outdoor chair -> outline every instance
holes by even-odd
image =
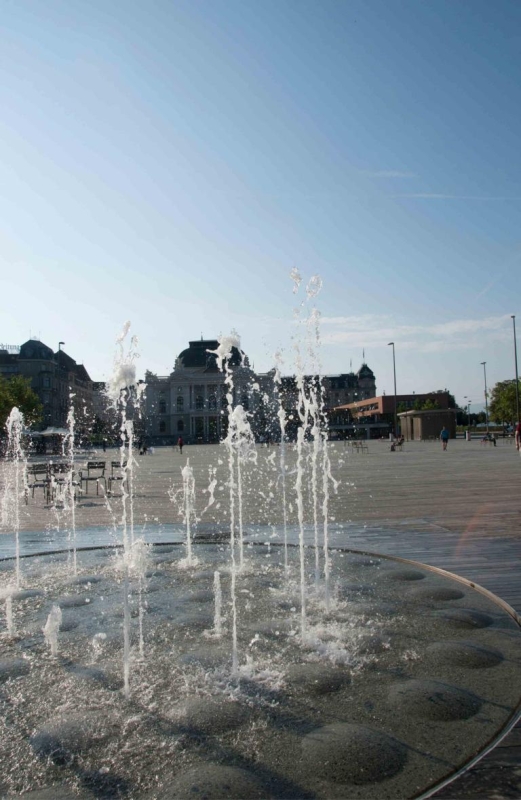
[[[28,504],[29,491],[32,490],[32,496],[34,500],[35,489],[42,489],[45,502],[49,502],[50,490],[50,480],[48,464],[46,463],[39,463],[37,464],[31,464],[27,467],[25,491],[25,502]]]
[[[108,479],[108,485],[107,494],[111,495],[113,491],[112,487],[114,482],[123,481],[125,477],[124,471],[127,465],[126,461],[122,463],[119,461],[111,461],[111,473]]]
[[[73,470],[70,476],[71,468],[70,464],[65,462],[57,463],[50,462],[49,467],[49,490],[50,502],[55,501],[57,495],[61,493],[63,498],[63,492],[70,479],[72,488],[74,500],[76,500],[78,495],[81,491],[81,485],[79,480],[75,479],[76,474]]]
[[[88,487],[90,482],[96,482],[96,494],[99,495],[99,487],[100,481],[103,481],[105,491],[107,488],[107,483],[105,475],[105,461],[87,461],[86,472],[82,470],[79,473],[79,480],[82,492],[83,490],[83,484],[85,484],[85,493],[88,494]]]

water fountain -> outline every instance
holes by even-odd
[[[273,525],[252,535],[243,522],[244,483],[268,463],[268,454],[254,445],[247,413],[233,402],[233,376],[228,356],[241,345],[236,334],[221,338],[217,356],[226,374],[229,425],[223,449],[227,472],[219,485],[215,466],[210,466],[207,508],[216,506],[215,495],[227,493],[222,529],[199,539],[196,506],[198,449],[179,467],[182,534],[177,541],[149,546],[135,533],[133,427],[128,411],[135,379],[135,342],[124,352],[128,325],[120,338],[111,394],[120,411],[122,489],[118,547],[82,548],[72,536],[65,551],[21,560],[17,544],[14,560],[0,560],[0,595],[5,601],[5,623],[0,640],[0,758],[8,767],[0,776],[0,795],[41,800],[64,797],[200,798],[391,798],[426,797],[488,747],[515,720],[520,700],[519,626],[506,607],[477,588],[430,567],[329,546],[329,491],[335,488],[318,384],[305,382],[303,363],[297,369],[302,423],[294,449],[281,442],[273,479],[283,503],[273,539]],[[10,495],[4,495],[14,531],[24,482],[18,469],[25,458],[17,445],[10,452]],[[297,508],[297,527],[288,526],[286,503]],[[316,315],[311,315],[310,331],[315,338]],[[307,296],[312,298],[319,282],[313,281]]]

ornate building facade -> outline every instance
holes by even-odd
[[[226,433],[227,418],[226,413],[227,405],[225,375],[218,367],[216,355],[209,351],[215,351],[219,345],[219,341],[202,339],[189,342],[189,347],[181,352],[176,360],[173,372],[168,376],[157,376],[147,371],[145,378],[146,386],[146,435],[152,443],[174,443],[180,436],[187,442],[219,442]],[[243,352],[233,348],[229,364],[233,377],[233,405],[242,404],[246,410],[254,412],[256,407],[255,374],[250,368],[248,359]]]
[[[7,379],[17,374],[31,379],[31,387],[38,396],[43,406],[42,422],[38,427],[43,429],[50,426],[63,428],[66,424],[71,392],[74,396],[74,404],[78,423],[83,423],[86,427],[90,425],[96,392],[94,385],[85,367],[76,361],[60,349],[56,352],[39,340],[31,339],[20,346],[0,345],[0,373]]]
[[[217,443],[226,435],[228,402],[224,373],[219,370],[216,357],[213,353],[219,345],[218,340],[202,340],[189,341],[189,346],[178,355],[171,375],[159,376],[146,372],[146,393],[145,434],[150,444],[174,444],[181,435],[186,443]],[[275,382],[275,371],[256,373],[251,369],[248,358],[245,353],[234,348],[229,363],[233,379],[233,406],[240,404],[250,413],[253,432],[258,440],[268,436],[274,440],[279,439],[280,433],[277,415],[279,394],[289,422],[287,429],[288,437],[293,439],[296,432],[298,393],[296,379],[290,376],[283,377],[279,386]],[[321,382],[325,410],[343,404],[373,397],[376,393],[375,376],[364,363],[358,373],[323,376]],[[313,376],[305,376],[306,384],[316,380]]]

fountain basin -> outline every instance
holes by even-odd
[[[72,579],[63,553],[23,559],[23,589],[32,589],[12,600],[15,635],[3,633],[0,644],[1,763],[12,765],[0,775],[1,796],[42,798],[54,796],[153,798],[203,797],[214,798],[424,798],[476,759],[516,722],[521,701],[521,631],[514,613],[500,600],[460,579],[419,564],[345,550],[332,550],[331,605],[326,609],[322,584],[314,585],[314,550],[306,547],[308,590],[305,637],[301,636],[298,548],[289,547],[289,571],[285,571],[283,547],[271,545],[247,545],[245,569],[237,575],[239,671],[231,673],[231,634],[229,548],[225,542],[194,545],[195,566],[184,565],[185,549],[171,544],[152,548],[147,580],[142,593],[136,577],[129,584],[132,656],[129,699],[122,694],[123,633],[123,585],[119,551],[78,551],[78,575]],[[51,656],[41,631],[54,604],[63,608],[57,658]],[[214,636],[213,571],[221,572],[223,605],[222,636]],[[143,623],[144,658],[140,660],[138,646],[140,615]],[[5,562],[0,575],[3,587],[11,578]]]

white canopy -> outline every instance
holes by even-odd
[[[33,435],[37,435],[46,437],[51,436],[64,436],[69,435],[69,430],[64,428],[49,427],[43,431],[39,432],[34,432]]]

